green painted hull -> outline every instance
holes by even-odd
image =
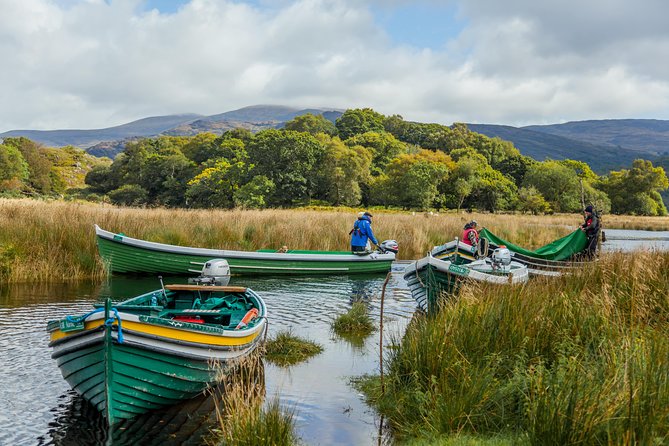
[[[409,288],[414,298],[417,302],[420,308],[429,313],[433,313],[437,310],[440,303],[457,292],[465,277],[444,273],[429,265],[415,273],[405,277]]]
[[[97,343],[62,355],[56,358],[59,367],[67,382],[84,398],[105,414],[110,425],[122,420],[131,418],[149,411],[172,405],[182,400],[190,399],[215,383],[217,372],[207,361],[184,358],[117,343],[108,334]]]
[[[362,259],[346,260],[354,256],[347,254],[327,254],[328,260],[292,260],[289,254],[283,254],[284,259],[242,258],[237,258],[225,256],[216,256],[228,261],[232,275],[300,275],[333,274],[381,273],[389,271],[394,257],[386,255],[376,259]],[[97,242],[100,255],[112,273],[187,274],[192,274],[193,270],[202,268],[192,262],[202,264],[214,257],[210,254],[200,255],[161,251],[143,248],[104,238],[97,236]],[[258,253],[258,257],[268,256],[268,253]]]

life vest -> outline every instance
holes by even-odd
[[[468,228],[463,231],[462,242],[468,245],[473,246],[473,244],[469,239],[469,234],[473,232],[475,236],[475,239],[478,243],[479,237],[477,230],[473,228]]]
[[[361,230],[359,226],[360,219],[359,219],[354,222],[353,230],[352,228],[348,235],[353,235],[354,233],[358,236],[362,236],[362,234]]]

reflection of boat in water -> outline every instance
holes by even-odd
[[[172,406],[143,414],[131,419],[123,420],[109,427],[104,416],[93,405],[74,393],[69,404],[62,409],[55,409],[56,415],[48,434],[56,445],[83,445],[112,444],[116,446],[153,445],[201,445],[211,438],[211,431],[218,426],[218,409],[225,407],[226,390],[231,384],[231,380],[201,393],[195,397]],[[261,359],[257,356],[250,367],[243,362],[240,367],[248,367],[254,374],[255,381],[251,384],[258,397],[264,396],[264,367]],[[228,376],[230,380],[239,379],[240,373]]]
[[[432,312],[437,310],[441,297],[456,294],[461,284],[467,281],[504,285],[524,283],[529,279],[527,266],[511,260],[511,252],[503,248],[498,248],[493,253],[491,257],[478,260],[462,259],[456,256],[446,257],[440,259],[429,255],[411,264],[406,267],[404,276],[415,300],[423,311]]]
[[[112,272],[125,273],[149,273],[188,274],[193,262],[201,263],[213,258],[221,258],[227,260],[234,275],[280,275],[349,274],[357,273],[384,272],[389,271],[397,250],[397,244],[393,241],[384,241],[380,246],[381,252],[376,251],[365,255],[356,255],[349,252],[290,250],[286,252],[277,252],[273,250],[245,251],[222,250],[179,246],[152,242],[133,238],[103,230],[95,225],[99,253]]]
[[[167,285],[167,286],[120,303],[112,308],[110,300],[88,314],[48,322],[47,329],[51,337],[52,356],[57,362],[63,376],[76,391],[103,413],[110,424],[191,398],[217,383],[220,373],[236,360],[249,354],[258,344],[266,327],[266,309],[263,300],[249,288],[214,285]],[[218,263],[209,261],[205,269]]]

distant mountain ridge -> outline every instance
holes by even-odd
[[[467,124],[471,130],[492,137],[498,137],[512,142],[523,154],[539,160],[568,158],[584,161],[600,174],[629,165],[635,158],[655,159],[659,156],[669,154],[669,121],[644,119],[578,121],[548,125],[534,125],[522,127],[482,124]],[[283,127],[287,121],[306,113],[321,114],[333,122],[343,114],[344,110],[333,108],[300,108],[275,105],[257,105],[213,115],[185,114],[151,117],[104,129],[86,130],[55,130],[47,131],[25,130],[14,130],[0,134],[0,138],[15,136],[23,136],[51,147],[70,145],[86,149],[91,155],[113,157],[122,151],[126,143],[135,139],[162,135],[179,136],[190,136],[205,132],[221,134],[228,130],[241,127],[256,132],[266,129]]]

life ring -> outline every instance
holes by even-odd
[[[254,319],[258,316],[259,312],[257,308],[252,308],[252,309],[248,311],[236,327],[235,329],[240,329],[246,327],[249,322]]]

